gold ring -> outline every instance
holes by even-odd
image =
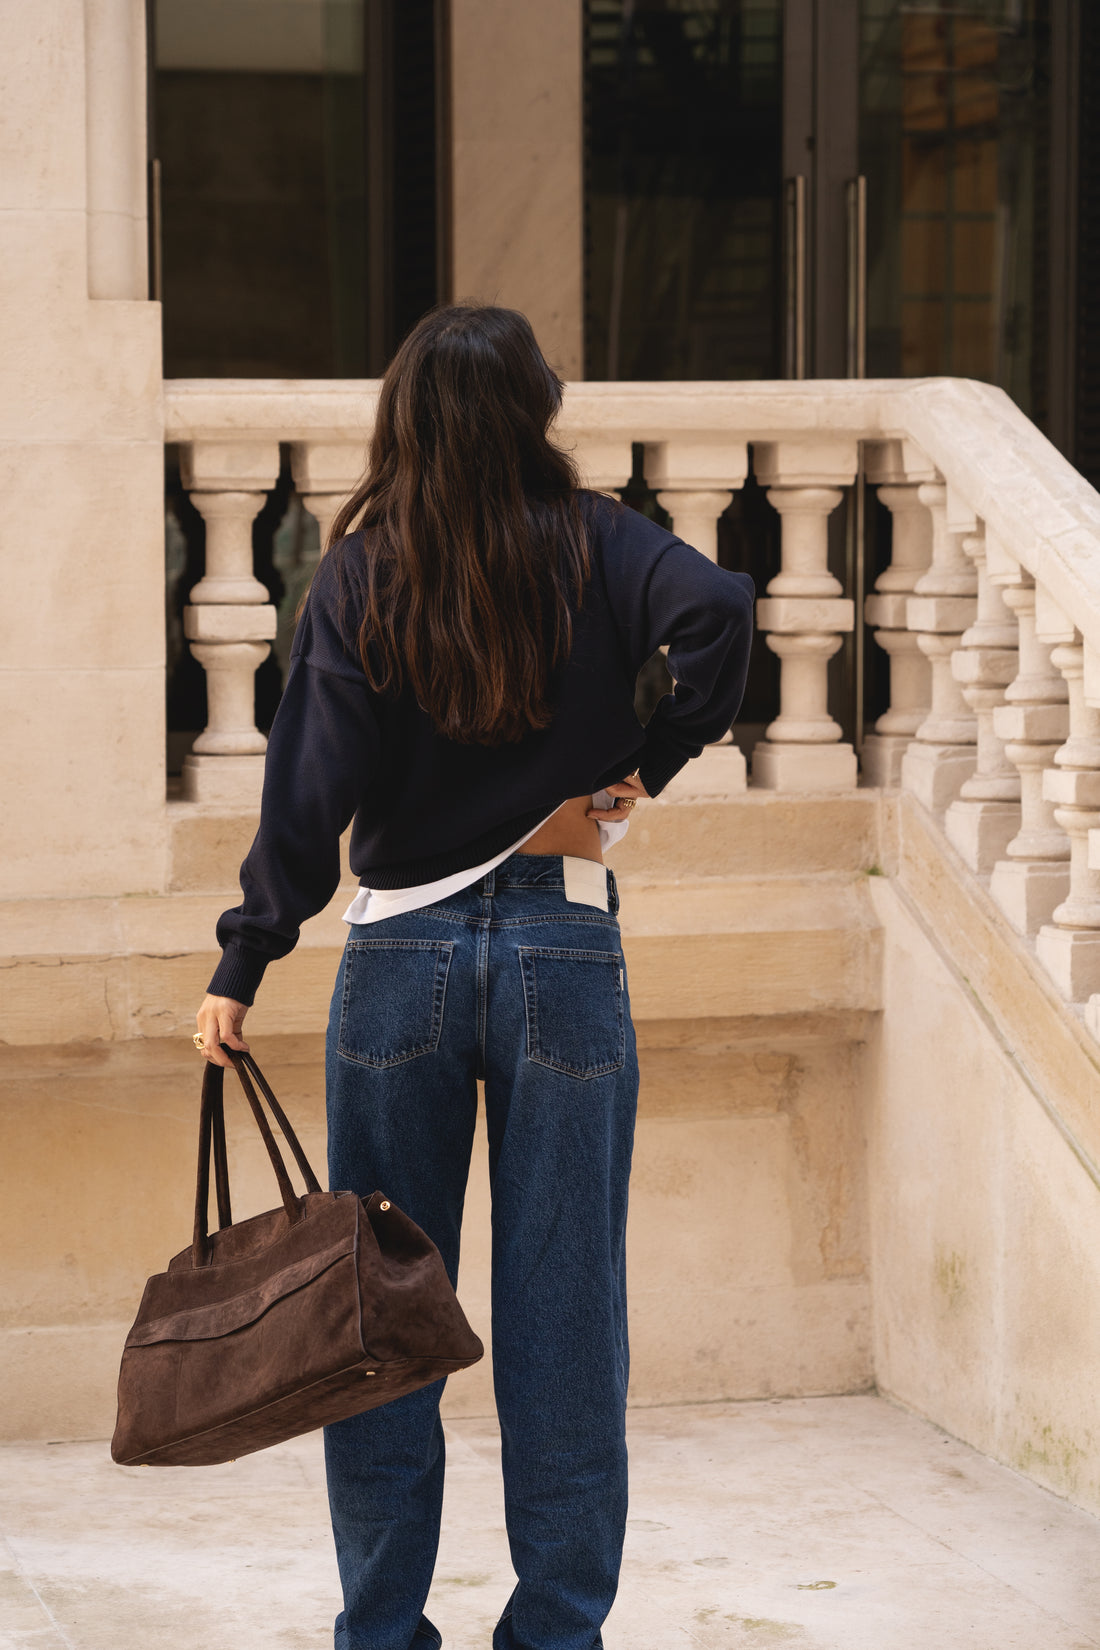
[[[625,809],[632,809],[636,804],[636,798],[632,797],[619,797],[617,802]]]
[[[203,1052],[204,1046],[204,1040],[201,1033],[196,1032],[192,1038],[193,1043],[196,1049]]]

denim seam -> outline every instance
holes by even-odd
[[[485,924],[496,929],[547,923],[577,923],[595,927],[618,928],[617,916],[610,912],[604,913],[594,908],[586,912],[584,908],[573,906],[568,911],[533,912],[517,917],[486,916],[481,912],[456,912],[441,905],[421,907],[405,915],[409,917],[430,916],[454,925],[473,928]],[[365,942],[348,940],[348,945],[361,944]]]
[[[487,1071],[487,1054],[490,927],[488,914],[491,910],[491,896],[485,895],[482,902],[486,915],[482,918],[476,941],[476,982],[477,1052],[478,1076],[484,1077]]]
[[[543,956],[551,958],[566,957],[588,961],[611,961],[620,967],[622,963],[622,956],[620,952],[584,948],[531,945],[517,947],[521,955]]]
[[[534,925],[568,923],[613,930],[618,928],[617,920],[608,914],[599,913],[593,910],[592,914],[583,914],[574,907],[566,912],[558,912],[545,914],[535,913],[519,917],[493,917],[492,928],[503,929],[520,926],[527,927]]]

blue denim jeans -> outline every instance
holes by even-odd
[[[638,1076],[613,872],[606,870],[610,910],[566,902],[561,856],[515,854],[470,887],[432,906],[351,929],[332,1000],[326,1059],[330,1185],[366,1194],[380,1188],[429,1233],[457,1282],[461,1218],[475,1122],[477,1077],[484,1078],[492,1194],[492,1344],[508,1535],[517,1583],[494,1632],[493,1650],[599,1650],[600,1630],[616,1592],[626,1516],[627,1468],[624,1430],[628,1367],[624,1243]],[[325,1430],[330,1507],[345,1603],[336,1623],[336,1650],[408,1650],[441,1644],[439,1633],[423,1613],[437,1552],[444,1469],[439,1383]]]

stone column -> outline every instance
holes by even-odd
[[[865,474],[892,515],[891,561],[865,599],[865,617],[877,643],[890,657],[890,702],[888,710],[876,720],[874,732],[866,736],[859,756],[864,778],[872,785],[897,786],[900,782],[902,757],[929,709],[931,693],[930,666],[906,620],[906,601],[931,560],[933,522],[918,496],[920,482],[937,480],[933,465],[909,442],[893,440],[864,444]]]
[[[583,377],[584,254],[583,241],[583,24],[578,0],[541,0],[538,5],[517,4],[511,0],[454,0],[449,7],[448,163],[450,174],[450,290],[456,299],[470,297],[519,309],[528,316],[547,358],[564,379]]]
[[[851,745],[841,742],[841,729],[828,712],[828,660],[840,649],[844,633],[854,628],[853,601],[842,596],[842,587],[828,570],[828,517],[844,498],[840,488],[854,479],[858,462],[855,441],[796,442],[756,443],[753,456],[757,478],[768,485],[768,498],[782,518],[781,569],[757,605],[758,625],[767,633],[766,644],[781,659],[780,713],[753,752],[753,780],[763,787],[786,791],[852,788],[857,782],[857,761]]]
[[[932,516],[932,559],[928,569],[917,582],[906,606],[908,628],[916,634],[919,648],[931,663],[931,706],[902,760],[901,782],[932,812],[942,813],[975,769],[977,722],[952,673],[951,658],[976,615],[976,572],[960,546],[963,535],[976,527],[974,517],[938,483],[924,483],[918,495]]]
[[[146,176],[147,67],[146,8],[141,0],[84,0],[85,92],[84,130],[85,144],[88,297],[98,300],[147,300],[149,287],[147,267]]]
[[[1051,922],[1039,929],[1036,952],[1065,997],[1079,1003],[1100,992],[1100,871],[1090,866],[1089,831],[1100,828],[1100,709],[1087,705],[1084,692],[1084,645],[1074,626],[1042,590],[1037,601],[1037,632],[1044,641],[1054,640],[1051,658],[1067,685],[1069,730],[1067,741],[1054,753],[1053,765],[1042,774],[1042,799],[1053,807],[1054,821],[1067,833],[1070,851],[1068,896],[1054,909]]]
[[[205,570],[184,611],[184,629],[194,655],[207,672],[208,722],[183,764],[183,797],[189,801],[248,808],[259,806],[266,742],[255,726],[253,675],[266,656],[276,629],[276,614],[265,587],[253,576],[251,526],[279,472],[279,456],[277,443],[225,443],[197,441],[180,449],[182,478],[207,527]]]
[[[1069,890],[1069,841],[1054,817],[1053,804],[1043,798],[1043,773],[1068,735],[1067,685],[1050,661],[1050,650],[1035,636],[1035,590],[1029,576],[1021,570],[1000,568],[992,575],[1004,588],[1004,602],[1018,617],[1019,654],[1017,675],[1005,692],[1005,703],[992,711],[994,732],[1004,743],[1006,757],[1019,770],[1021,785],[1021,827],[994,868],[989,890],[1014,926],[1022,933],[1035,934],[1050,918]]]
[[[718,519],[728,507],[734,491],[744,485],[748,471],[747,443],[732,443],[723,435],[710,439],[671,440],[645,444],[645,473],[647,484],[656,490],[658,502],[670,517],[672,530],[685,542],[717,562]],[[747,786],[747,766],[742,752],[730,734],[707,749],[670,782],[677,794],[729,795],[743,792]]]
[[[989,874],[1020,826],[1020,775],[1005,755],[1003,743],[993,729],[993,711],[1004,702],[1006,686],[1015,678],[1018,660],[1016,620],[988,573],[984,530],[963,539],[962,548],[975,565],[978,579],[977,619],[962,636],[960,649],[952,655],[952,671],[977,719],[977,756],[975,773],[963,783],[959,796],[947,809],[945,832],[971,869],[983,875]]]

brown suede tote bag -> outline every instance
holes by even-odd
[[[425,1233],[378,1190],[365,1200],[350,1191],[323,1192],[281,1107],[252,1057],[224,1046],[237,1072],[274,1169],[283,1206],[236,1224],[232,1224],[223,1107],[223,1067],[207,1062],[202,1086],[197,1189],[193,1244],[148,1281],[122,1356],[112,1458],[122,1464],[200,1465],[223,1462],[387,1402],[477,1361],[484,1351],[459,1305],[437,1249]],[[297,1196],[250,1075],[260,1088],[306,1182],[305,1195]],[[208,1202],[211,1152],[214,1159],[219,1230],[208,1236]]]

